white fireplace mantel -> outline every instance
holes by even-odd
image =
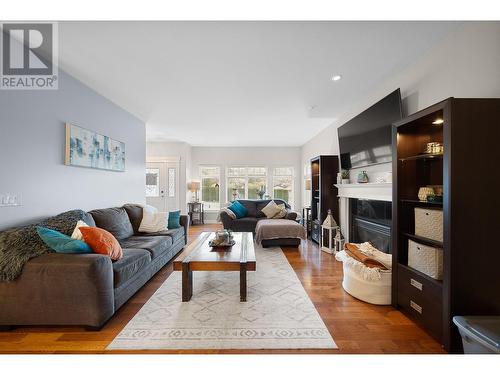
[[[350,211],[349,198],[375,200],[392,202],[392,183],[356,183],[354,184],[337,184],[334,186],[338,188],[338,195],[340,203],[339,211],[341,231],[347,241],[350,239]]]
[[[392,183],[356,183],[354,184],[337,184],[334,186],[338,188],[338,196],[341,198],[349,198],[366,199],[386,201],[392,201]]]

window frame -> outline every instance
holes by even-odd
[[[287,203],[293,208],[295,204],[295,178],[296,174],[295,167],[291,165],[277,165],[272,167],[272,175],[269,177],[271,178],[272,196],[273,199],[279,199],[275,197],[274,187],[275,185],[275,178],[286,177],[291,177],[291,187],[289,200]],[[290,168],[291,170],[291,174],[276,174],[276,170],[280,168]]]
[[[252,198],[248,198],[248,192],[249,178],[264,178],[265,182],[266,193],[268,193],[269,183],[269,168],[264,165],[227,165],[226,168],[226,189],[225,187],[227,203],[232,202],[232,196],[229,191],[229,180],[232,178],[239,178],[244,179],[245,186],[244,191],[244,196],[237,199],[254,199]],[[236,175],[230,175],[228,171],[232,168],[237,168],[246,170],[244,174]],[[248,174],[250,168],[261,168],[265,171],[263,175],[255,174]]]

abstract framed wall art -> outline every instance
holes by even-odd
[[[90,130],[74,125],[66,123],[66,137],[65,160],[65,165],[124,172],[125,170],[125,143],[110,138],[110,137],[102,135]]]

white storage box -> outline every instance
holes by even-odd
[[[436,241],[443,242],[443,211],[439,209],[421,208],[415,208],[415,233],[416,235],[431,239]]]
[[[433,278],[441,281],[443,277],[443,249],[420,244],[411,240],[408,240],[408,266]]]

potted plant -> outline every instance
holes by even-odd
[[[349,176],[349,172],[348,170],[344,170],[340,173],[342,173],[342,184],[349,184],[350,182]]]

